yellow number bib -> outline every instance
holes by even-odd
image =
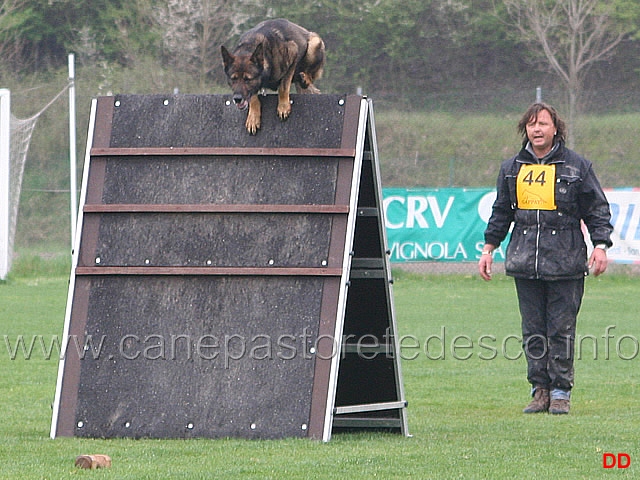
[[[523,165],[520,170],[517,179],[517,186],[516,190],[518,203],[518,208],[523,209],[550,210],[556,210],[555,197],[555,165]]]

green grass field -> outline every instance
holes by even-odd
[[[61,335],[66,301],[67,277],[37,275],[33,272],[0,285],[0,434],[0,479],[55,479],[90,478],[137,479],[330,479],[403,479],[600,478],[613,475],[634,478],[640,473],[639,353],[637,343],[640,333],[636,312],[640,311],[639,278],[612,275],[588,280],[578,328],[579,346],[571,414],[567,416],[525,415],[520,412],[529,399],[524,360],[519,353],[519,319],[512,280],[498,274],[490,284],[470,276],[442,276],[424,277],[398,272],[394,288],[399,333],[406,338],[402,364],[412,438],[376,433],[334,435],[329,444],[308,440],[251,441],[234,439],[216,440],[130,440],[48,439],[58,360],[45,358],[38,346],[28,361],[20,351],[11,359],[17,337]],[[81,471],[73,466],[76,455],[100,452],[112,456],[113,467],[105,470]],[[603,453],[628,453],[632,464],[624,470],[603,468]],[[429,337],[428,350],[408,348],[418,342],[422,348]]]

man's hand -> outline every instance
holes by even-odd
[[[605,250],[601,248],[594,248],[594,249],[589,259],[588,266],[590,270],[593,266],[593,273],[595,277],[605,272],[608,264],[608,260],[607,255]]]
[[[491,269],[493,261],[492,251],[497,247],[490,244],[485,244],[478,264],[479,272],[482,278],[486,281],[491,280]]]

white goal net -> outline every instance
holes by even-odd
[[[27,119],[18,119],[11,112],[10,91],[6,89],[0,89],[0,280],[4,280],[10,270],[13,257],[15,236],[17,223],[21,188],[27,154],[33,131],[40,115],[66,91],[69,84],[43,108],[39,112]]]

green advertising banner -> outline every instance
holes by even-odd
[[[391,252],[390,262],[411,262],[428,261],[451,262],[477,262],[484,242],[483,233],[486,227],[496,195],[495,189],[483,188],[426,188],[416,189],[384,188],[383,193],[386,231]],[[495,261],[504,261],[504,250],[506,242],[494,254]]]

